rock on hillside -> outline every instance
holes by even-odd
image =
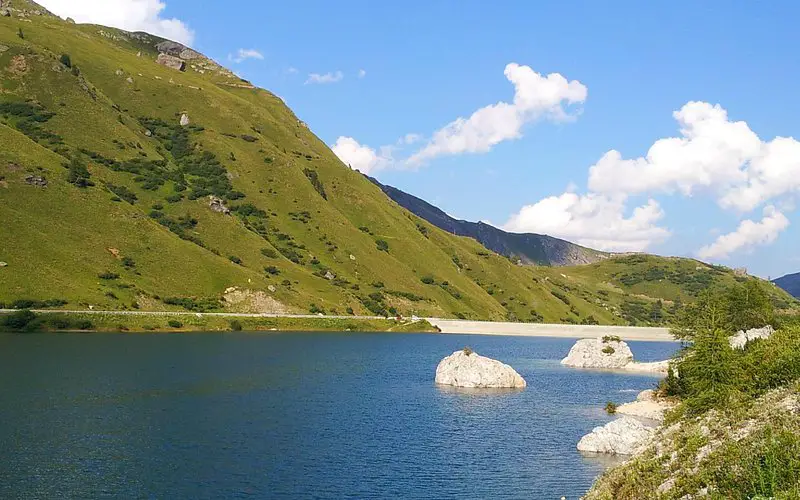
[[[624,367],[633,361],[633,353],[625,342],[607,337],[602,338],[590,339],[584,339],[578,340],[570,350],[567,356],[561,362],[562,365],[580,368],[606,368],[619,369]]]
[[[467,388],[526,388],[526,381],[510,366],[499,361],[479,355],[467,349],[456,351],[442,360],[437,367],[435,381],[438,384]]]
[[[384,185],[375,179],[367,178],[375,184],[390,198],[404,208],[432,224],[452,234],[473,238],[491,250],[510,258],[518,258],[521,263],[526,264],[561,266],[588,264],[607,258],[610,254],[586,248],[570,242],[549,236],[529,233],[524,234],[510,233],[481,222],[477,223],[455,219],[438,208],[423,200],[391,186]]]
[[[582,437],[577,446],[578,451],[626,455],[632,455],[637,453],[647,445],[655,430],[632,417],[624,416],[605,425],[594,428],[592,432]]]
[[[768,339],[774,332],[774,328],[770,325],[760,328],[756,328],[745,331],[739,331],[737,334],[730,337],[729,342],[732,348],[737,349],[743,349],[748,342],[758,339]]]

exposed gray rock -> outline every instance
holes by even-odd
[[[177,57],[171,56],[167,54],[162,53],[158,55],[156,62],[164,66],[180,71],[185,71],[185,62],[181,59]]]
[[[441,361],[436,370],[435,382],[439,384],[465,388],[526,388],[526,381],[510,366],[499,361],[479,355],[471,351],[464,349],[455,352]]]
[[[7,267],[8,265],[8,263],[0,261],[0,268]]]
[[[9,9],[0,9],[0,17],[11,17],[11,13]]]
[[[333,280],[337,277],[329,270],[325,273],[325,278],[329,280]]]
[[[202,58],[204,57],[203,55],[191,49],[187,48],[180,52],[179,57],[182,59],[186,60],[190,60]]]
[[[157,44],[156,49],[160,52],[158,53],[166,54],[177,57],[180,56],[181,52],[188,48],[177,42],[166,40]]]
[[[76,24],[75,20],[73,18],[69,17],[67,17],[66,22],[70,24]]]
[[[126,80],[127,83],[132,84],[134,83],[134,79],[133,81],[132,77],[128,77]]]
[[[151,137],[152,135],[152,131],[148,129],[148,130],[145,131],[145,135],[148,137]]]
[[[594,339],[582,339],[577,341],[568,354],[561,362],[562,365],[581,368],[606,368],[619,369],[624,367],[633,361],[633,354],[628,346],[625,342],[614,340],[608,340],[604,341],[602,337]]]
[[[184,113],[183,113],[180,118],[180,125],[186,127],[184,126],[188,126],[190,124],[190,120],[188,114]]]
[[[273,293],[276,292],[276,287],[273,285],[268,285],[268,290]]]
[[[649,442],[655,431],[654,427],[649,427],[632,417],[624,416],[605,425],[594,428],[592,432],[582,437],[577,446],[578,451],[626,455],[633,455],[645,447]]]
[[[9,49],[10,48],[4,45],[0,44],[0,54],[1,54]]]
[[[39,187],[47,187],[48,183],[45,177],[41,176],[31,175],[27,175],[24,180],[27,184]]]
[[[749,342],[756,339],[768,339],[774,332],[774,328],[770,325],[760,328],[756,328],[745,331],[739,331],[737,334],[730,337],[729,342],[732,348],[737,349],[744,349],[745,345]]]
[[[232,212],[229,208],[224,205],[224,200],[221,199],[213,195],[209,195],[209,207],[212,211],[228,215]]]

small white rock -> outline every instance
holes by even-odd
[[[772,325],[768,325],[761,328],[756,328],[745,331],[739,331],[736,335],[729,337],[729,342],[732,348],[737,349],[743,349],[748,342],[758,339],[768,339],[774,332]]]
[[[188,114],[184,113],[183,113],[180,118],[180,125],[185,127],[186,126],[190,124],[190,120]]]

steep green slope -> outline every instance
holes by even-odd
[[[37,8],[31,1],[12,0],[12,17],[0,17],[0,230],[0,286],[0,303],[17,307],[42,304],[72,308],[164,310],[172,309],[379,315],[394,314],[522,321],[629,323],[620,306],[636,291],[605,285],[605,275],[568,267],[561,271],[578,278],[566,279],[553,269],[518,266],[469,238],[453,236],[403,209],[359,173],[348,169],[277,97],[242,80],[220,66],[185,47],[146,34],[65,22],[55,17],[18,10]],[[164,53],[180,56],[183,72],[157,63]]]
[[[183,72],[156,63],[162,39],[103,27],[71,24],[51,16],[25,14],[13,9],[36,8],[33,3],[13,0],[11,18],[0,18],[0,191],[0,262],[0,303],[25,306],[24,300],[66,302],[66,307],[267,311],[373,314],[395,313],[494,319],[577,321],[589,315],[606,322],[614,317],[590,303],[570,307],[535,280],[536,271],[519,268],[470,239],[451,236],[392,203],[377,187],[345,166],[275,95],[254,87],[200,55],[188,53]],[[210,210],[210,195],[218,198],[230,214]],[[184,48],[161,44],[161,52],[180,53]],[[191,123],[180,125],[185,114]]]

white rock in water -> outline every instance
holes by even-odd
[[[180,125],[182,126],[186,126],[190,124],[190,120],[188,115],[185,113],[181,115],[180,120]]]
[[[730,337],[729,342],[732,348],[737,349],[744,349],[745,345],[749,342],[756,339],[768,339],[774,332],[772,325],[768,325],[761,328],[756,328],[745,331],[739,331],[737,334]]]
[[[631,417],[624,416],[603,426],[594,428],[592,432],[582,437],[577,446],[579,451],[626,455],[633,455],[645,447],[653,434],[656,430]]]
[[[435,382],[439,384],[468,388],[526,388],[526,381],[510,366],[499,361],[479,355],[473,352],[469,354],[462,349],[444,358],[437,367],[436,371]]]
[[[633,361],[633,355],[626,342],[613,340],[605,341],[601,338],[595,339],[584,339],[578,340],[570,350],[567,356],[561,362],[562,365],[573,367],[586,368],[622,368]]]

